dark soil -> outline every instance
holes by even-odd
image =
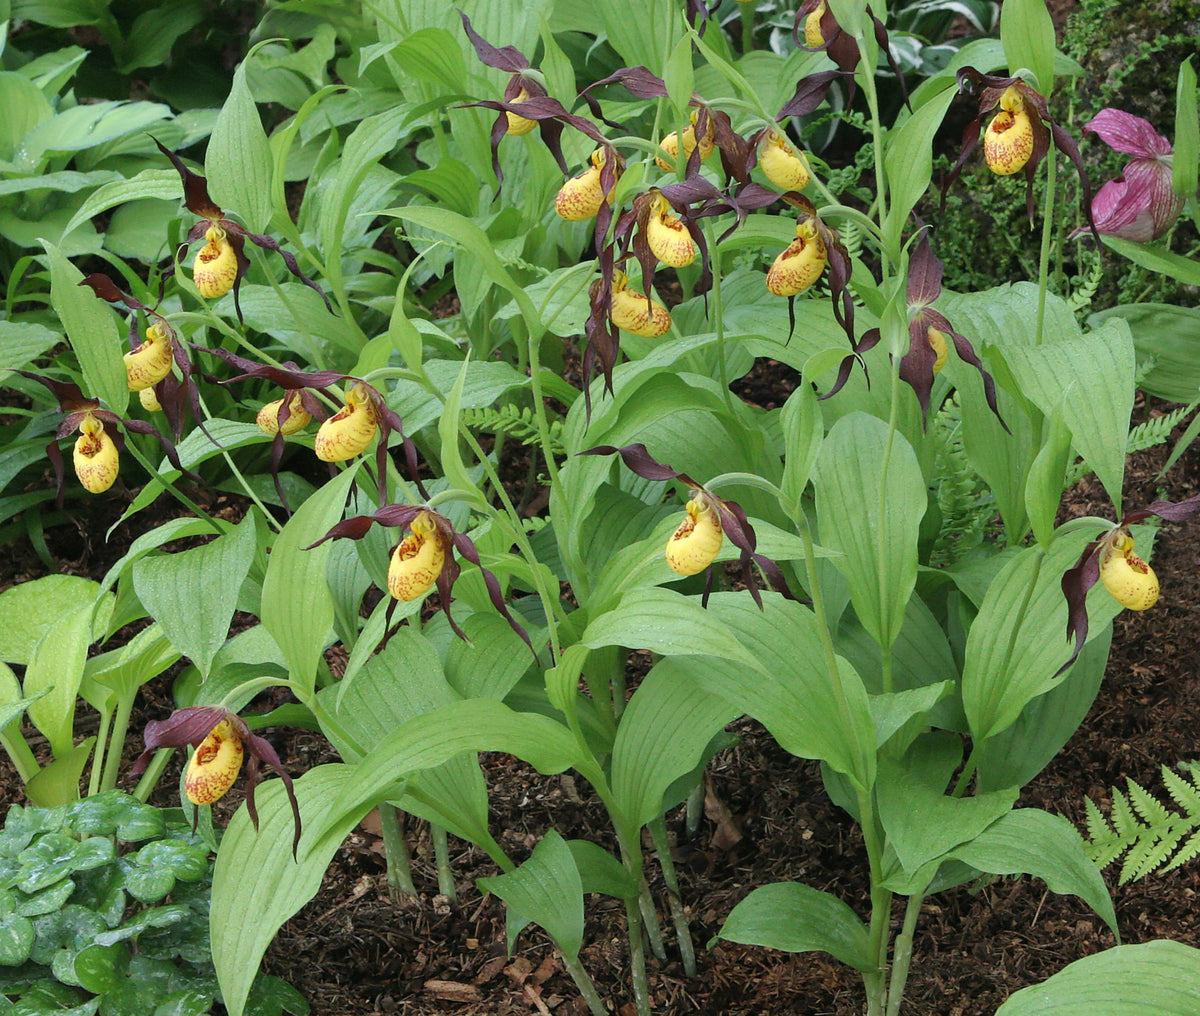
[[[387,884],[381,842],[368,821],[339,850],[319,895],[282,929],[267,957],[266,969],[293,982],[309,998],[315,1016],[403,1013],[412,1016],[546,1013],[581,1016],[586,1010],[541,932],[528,930],[507,957],[503,905],[475,888],[475,879],[497,873],[483,853],[451,839],[451,855],[460,898],[456,905],[439,896],[428,830],[419,822],[412,831],[416,897],[393,896]],[[728,943],[705,948],[732,907],[756,885],[794,879],[837,894],[866,915],[865,855],[857,828],[826,796],[816,766],[790,757],[753,721],[732,725],[742,742],[717,756],[710,766],[705,818],[695,839],[686,839],[682,810],[668,816],[683,895],[698,948],[699,976],[686,979],[668,929],[668,960],[649,960],[656,1013],[776,1016],[862,1013],[863,995],[857,976],[823,953],[794,955]],[[1165,593],[1155,610],[1119,617],[1107,678],[1085,724],[1055,761],[1024,792],[1020,802],[1082,821],[1084,796],[1107,805],[1109,788],[1128,777],[1160,790],[1159,765],[1192,758],[1200,715],[1196,613],[1200,606],[1200,556],[1193,523],[1163,527],[1153,559]],[[1041,882],[1020,877],[934,896],[921,915],[905,1010],[913,1016],[989,1015],[1015,990],[1048,977],[1072,961],[1114,944],[1110,931],[1079,899],[1050,894]],[[505,755],[482,758],[491,793],[492,829],[513,858],[524,858],[552,823],[564,836],[610,840],[608,819],[586,784],[566,776],[545,777]],[[1120,888],[1109,872],[1122,934],[1128,944],[1165,936],[1200,946],[1200,865],[1194,864]],[[584,964],[615,1011],[632,1014],[623,909],[608,898],[590,897]],[[63,571],[99,576],[127,547],[130,527],[119,527],[107,544],[100,536],[119,512],[119,505],[98,498],[87,524],[54,527],[46,535]],[[320,735],[278,728],[269,734],[292,773],[336,758]],[[1131,458],[1127,475],[1127,504],[1148,503],[1165,490],[1156,477],[1169,445]],[[740,384],[742,396],[763,403],[782,401],[792,380],[763,363]],[[0,588],[46,572],[27,545],[0,547]],[[1166,496],[1177,500],[1200,492],[1200,455],[1190,452],[1166,479]],[[1108,514],[1099,486],[1086,481],[1068,497],[1065,515]],[[171,710],[168,683],[152,683],[133,729]],[[171,516],[175,506],[164,499],[138,522],[138,531]],[[19,783],[5,763],[5,805],[22,800]],[[653,890],[664,901],[657,864],[648,865]],[[160,783],[163,804],[173,803],[170,774]],[[232,793],[218,810],[225,821],[238,799]],[[236,502],[209,506],[236,516]],[[1139,419],[1158,411],[1141,406]]]

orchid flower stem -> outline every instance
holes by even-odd
[[[439,892],[448,898],[451,903],[458,903],[458,897],[454,877],[450,865],[447,831],[444,827],[430,823],[431,838],[433,843],[439,888]]]
[[[755,2],[743,2],[738,6],[741,18],[741,37],[742,55],[744,56],[752,51],[754,47]]]
[[[137,449],[133,442],[129,442],[126,446],[132,455],[147,472],[168,492],[197,517],[209,523],[218,535],[224,535],[227,530],[218,522],[185,495],[170,481],[163,477],[147,458]]]
[[[861,54],[868,54],[873,58],[869,65],[866,59],[860,60],[861,79],[869,110],[873,145],[876,183],[876,194],[875,201],[878,212],[878,219],[881,223],[886,220],[888,213],[887,184],[884,166],[884,153],[873,59],[876,54],[876,48],[873,37],[868,45],[867,37],[861,34],[855,37]]]
[[[245,493],[258,508],[268,523],[278,532],[282,531],[283,526],[266,507],[250,485],[227,450],[222,449],[221,454],[232,473]],[[207,406],[202,395],[199,396],[200,404],[206,415],[211,419],[212,415]]]
[[[666,957],[665,943],[659,922],[656,906],[643,873],[639,878],[639,893],[638,904],[643,924],[651,950],[658,959],[665,961]]]
[[[145,803],[156,786],[174,750],[170,748],[162,748],[155,753],[133,792],[133,796],[138,800]]]
[[[689,924],[686,913],[681,901],[677,876],[672,856],[665,821],[661,815],[647,825],[651,833],[667,890],[668,904],[675,929],[677,941],[685,974],[693,978],[697,972],[696,957]]]
[[[0,731],[0,743],[19,775],[22,783],[28,783],[40,770],[37,760],[29,746],[17,729],[18,725],[14,723],[12,728],[7,731]]]
[[[723,396],[727,403],[731,416],[736,415],[736,410],[733,403],[733,394],[729,386],[723,316],[723,303],[720,261],[713,227],[711,219],[704,219],[705,236],[712,260],[712,268],[713,280],[710,292],[712,301],[711,316],[716,337],[718,362],[718,377]]]
[[[416,889],[412,879],[409,847],[404,832],[403,814],[396,806],[383,802],[379,807],[381,831],[386,861],[386,879],[393,897],[401,895],[416,895]]]
[[[1053,145],[1049,147],[1047,159],[1048,172],[1043,213],[1042,232],[1039,262],[1038,293],[1038,305],[1036,329],[1036,344],[1042,344],[1051,247],[1053,232],[1053,219],[1056,185],[1056,152]]]
[[[645,952],[643,941],[642,922],[637,902],[629,898],[625,902],[633,991],[638,1016],[651,1016],[650,994],[646,969]]]
[[[886,978],[888,939],[892,898],[892,892],[882,886],[882,847],[874,813],[872,793],[861,788],[858,792],[859,815],[870,867],[871,897],[871,913],[868,943],[868,955],[877,961],[877,970],[862,973],[868,1002],[867,1016],[883,1016],[887,1001]]]
[[[101,780],[101,790],[113,789],[116,785],[122,759],[122,752],[136,695],[136,691],[134,694],[121,696],[118,700],[110,734],[108,738],[108,749],[104,760],[103,773]]]
[[[907,898],[903,926],[895,941],[893,956],[893,967],[888,992],[886,1016],[898,1016],[909,971],[912,955],[914,933],[925,897],[924,892],[919,892]]]
[[[591,978],[577,958],[573,960],[559,951],[562,956],[564,967],[576,985],[585,1001],[592,1016],[608,1016],[608,1012]]]
[[[901,393],[898,367],[893,367],[891,374],[891,403],[880,478],[879,511],[884,512],[888,503],[888,478],[890,463],[894,448],[894,439],[897,428],[898,412]],[[890,694],[893,690],[892,644],[884,645],[881,641],[880,645],[881,657],[882,687],[885,694]],[[887,557],[888,543],[881,538],[878,542],[877,564],[881,577],[881,588],[888,588],[889,571]]]

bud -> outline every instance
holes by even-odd
[[[988,125],[984,139],[984,153],[987,166],[998,175],[1005,176],[1013,174],[1024,168],[1032,155],[1034,146],[1034,128],[1026,103],[1016,85],[1007,88],[1001,96],[1000,103],[1001,108]]]
[[[931,325],[926,332],[928,341],[936,356],[932,371],[935,375],[942,370],[946,362],[948,354],[948,346],[945,334]]]
[[[723,540],[722,526],[718,514],[700,497],[693,497],[685,506],[686,516],[667,544],[665,555],[668,565],[677,573],[684,576],[695,575],[711,565],[719,551]]]
[[[777,257],[767,273],[766,282],[767,289],[774,295],[788,297],[795,296],[812,286],[820,276],[827,262],[827,253],[824,241],[811,221],[803,220],[797,224],[797,239]]]
[[[232,289],[237,277],[237,257],[224,229],[214,224],[205,233],[206,243],[197,254],[193,263],[193,278],[200,295],[206,299],[216,299],[226,294]]]
[[[671,323],[670,315],[666,308],[656,301],[647,299],[644,293],[629,289],[624,273],[617,271],[614,275],[610,320],[620,328],[645,338],[658,338],[669,330]]]
[[[83,418],[79,425],[80,435],[74,446],[73,461],[76,474],[84,488],[95,494],[104,492],[112,486],[118,474],[119,460],[117,448],[112,438],[107,432],[103,423],[89,412]]]
[[[140,392],[157,384],[170,373],[173,357],[169,328],[164,322],[156,321],[145,331],[145,341],[135,349],[125,354],[123,358],[127,374],[128,391]]]
[[[535,121],[506,110],[507,125],[506,134],[517,136],[528,134],[538,125]],[[530,98],[528,90],[523,86],[511,101],[515,104],[522,103]]]
[[[597,149],[591,156],[591,165],[587,170],[566,182],[555,196],[555,211],[562,218],[569,221],[582,221],[595,217],[605,200],[601,179],[601,171],[605,163],[604,149]]]
[[[184,784],[185,794],[190,802],[197,805],[211,805],[227,792],[235,781],[242,765],[244,748],[229,719],[224,719],[209,733],[195,750],[187,767]]]
[[[659,193],[654,197],[646,227],[646,239],[651,250],[663,264],[677,268],[692,264],[696,255],[695,245],[683,221],[671,211],[670,203]]]
[[[678,154],[679,144],[677,132],[671,132],[660,141],[659,148],[668,157],[656,156],[655,163],[662,171],[671,172],[675,170],[675,160]],[[697,113],[693,112],[690,117],[691,125],[686,128],[683,134],[683,157],[686,162],[697,147],[695,128],[698,117]],[[699,141],[700,161],[704,161],[711,155],[715,145],[715,127],[709,115],[706,133]]]
[[[378,428],[376,415],[363,382],[357,382],[345,393],[346,406],[332,417],[323,422],[315,438],[314,451],[319,459],[330,462],[346,460],[364,451],[370,443]]]
[[[1106,589],[1122,606],[1135,611],[1142,611],[1154,606],[1158,599],[1160,590],[1158,579],[1152,568],[1132,551],[1134,541],[1129,535],[1118,536],[1112,547],[1104,553],[1100,568],[1101,579]]]
[[[411,532],[393,551],[387,578],[388,591],[395,599],[406,602],[412,601],[425,593],[434,585],[444,566],[446,550],[441,533],[431,513],[423,510],[413,518],[410,526]]]
[[[312,417],[304,407],[301,400],[301,392],[292,390],[286,397],[289,414],[281,429],[284,436],[292,435],[302,429],[311,421]],[[256,421],[261,430],[268,434],[273,435],[280,432],[279,414],[285,400],[280,399],[262,406],[256,417]]]
[[[149,412],[161,412],[163,408],[158,398],[153,386],[141,389],[138,393],[139,400],[144,408]]]
[[[759,148],[759,165],[770,182],[775,186],[785,191],[800,191],[810,183],[810,173],[804,159],[792,151],[782,134],[771,130],[763,139]]]
[[[816,49],[822,47],[826,41],[820,27],[820,22],[826,10],[826,5],[823,1],[806,17],[804,33],[806,46],[811,49]]]

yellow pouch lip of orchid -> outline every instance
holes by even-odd
[[[659,338],[671,328],[671,320],[669,312],[665,307],[656,301],[647,299],[643,293],[623,289],[613,292],[610,318],[618,327],[644,338]]]
[[[798,238],[775,259],[766,276],[766,284],[768,291],[777,296],[786,297],[796,296],[810,288],[820,277],[827,263],[828,258],[824,243],[819,234],[802,222],[797,227]]]
[[[145,334],[146,338],[137,348],[124,354],[123,361],[126,369],[128,390],[132,392],[138,392],[158,384],[170,373],[173,360],[173,352],[170,340],[156,325],[150,325]]]
[[[1144,611],[1156,605],[1160,592],[1159,581],[1153,568],[1132,551],[1133,541],[1129,535],[1117,537],[1113,547],[1106,551],[1101,561],[1100,570],[1101,580],[1107,591],[1125,608],[1136,611]]]
[[[985,162],[994,175],[1011,176],[1025,168],[1033,154],[1035,136],[1032,118],[1027,104],[1015,86],[1010,86],[1001,96],[1000,109],[990,121],[984,134],[983,145]]]
[[[193,280],[201,296],[207,299],[217,299],[228,293],[233,287],[237,279],[237,255],[223,228],[214,224],[205,233],[206,243],[197,254],[193,262]]]
[[[321,461],[343,461],[365,451],[378,430],[378,422],[369,399],[356,383],[346,394],[346,405],[336,414],[323,422],[314,439],[314,452]]]
[[[761,143],[759,153],[759,164],[769,181],[775,186],[785,191],[802,191],[811,180],[811,174],[804,158],[793,153],[784,140],[777,132],[770,132]]]
[[[718,513],[697,499],[691,499],[685,507],[686,517],[668,541],[665,551],[665,558],[670,568],[678,574],[688,576],[697,574],[712,564],[719,552],[723,542],[723,531]]]
[[[646,227],[646,239],[651,250],[661,263],[670,267],[684,267],[693,263],[696,256],[695,244],[683,221],[672,212],[666,199],[658,195],[652,205]]]
[[[77,477],[86,490],[94,494],[104,493],[115,483],[119,470],[119,454],[115,443],[104,427],[103,423],[90,414],[85,415],[79,426],[80,434],[73,447],[73,464]]]
[[[411,532],[397,546],[392,553],[387,578],[388,593],[394,598],[402,602],[409,602],[418,598],[434,586],[445,565],[446,549],[437,526],[430,512],[424,511],[415,516],[410,525]]]
[[[281,430],[278,421],[279,414],[285,400],[282,398],[266,404],[256,413],[256,423],[263,432],[272,435],[282,432],[283,436],[289,436],[303,429],[311,421],[312,417],[300,402],[299,396],[289,396],[289,415]]]
[[[185,776],[185,794],[190,802],[197,805],[210,805],[225,795],[236,780],[241,768],[244,757],[244,748],[230,721],[225,718],[204,739],[194,752],[188,764]]]

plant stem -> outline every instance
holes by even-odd
[[[577,958],[572,960],[560,951],[566,971],[569,973],[585,1001],[592,1016],[610,1016],[591,979]]]
[[[110,709],[100,709],[99,714],[99,724],[97,732],[91,771],[89,777],[88,796],[92,796],[99,792],[102,782],[101,777],[105,755],[108,744],[108,735],[112,714]]]
[[[678,882],[672,856],[664,818],[660,816],[647,824],[654,842],[656,853],[667,889],[668,903],[676,933],[680,953],[685,973],[688,977],[694,977],[697,972],[695,952],[688,919],[680,897]]]
[[[447,833],[443,827],[430,822],[431,837],[434,847],[438,881],[440,893],[444,895],[453,903],[458,903],[457,891],[452,871],[450,867]]]
[[[156,785],[168,761],[174,750],[173,748],[163,748],[158,750],[152,758],[133,792],[133,796],[145,804]]]
[[[704,230],[712,266],[713,279],[710,294],[712,303],[711,316],[717,341],[718,375],[720,385],[731,415],[735,415],[736,411],[733,402],[733,394],[729,386],[723,317],[723,305],[719,256],[711,219],[704,219]]]
[[[888,993],[886,1016],[898,1016],[909,971],[912,954],[914,932],[925,896],[922,891],[907,898],[903,926],[895,941],[893,953],[893,966]]]
[[[625,903],[633,989],[638,1016],[651,1016],[650,997],[645,961],[645,953],[642,934],[642,923],[637,902],[628,898]]]
[[[1055,201],[1056,179],[1056,149],[1051,145],[1048,151],[1048,177],[1043,212],[1042,234],[1039,259],[1038,302],[1036,329],[1036,344],[1042,344],[1049,269],[1050,250],[1053,233],[1052,222]]]
[[[132,442],[128,442],[126,448],[132,455],[161,486],[198,518],[207,521],[218,535],[223,535],[228,531],[224,527],[174,486],[171,482],[164,478],[145,456],[140,452]]]
[[[115,787],[120,766],[123,747],[136,694],[136,690],[134,694],[121,696],[118,701],[107,751],[101,783],[101,790],[107,790]]]
[[[741,24],[742,33],[741,38],[741,44],[743,57],[754,49],[753,37],[754,33],[755,11],[755,2],[742,2],[740,6]]]
[[[382,803],[379,808],[381,831],[385,851],[386,865],[386,879],[393,897],[403,894],[416,895],[416,889],[412,879],[409,847],[404,832],[403,813],[392,804]]]
[[[887,955],[892,893],[882,886],[882,846],[876,826],[871,793],[860,789],[858,793],[860,820],[869,861],[871,890],[871,913],[868,944],[868,955],[876,960],[877,969],[870,973],[862,973],[868,1001],[868,1016],[883,1016],[887,998],[886,974],[887,970]]]
[[[686,813],[685,826],[689,839],[693,838],[697,834],[704,811],[705,791],[705,782],[703,778],[689,795],[686,804]]]
[[[665,941],[659,924],[657,911],[644,874],[639,874],[639,889],[638,906],[651,950],[658,959],[666,960]]]

